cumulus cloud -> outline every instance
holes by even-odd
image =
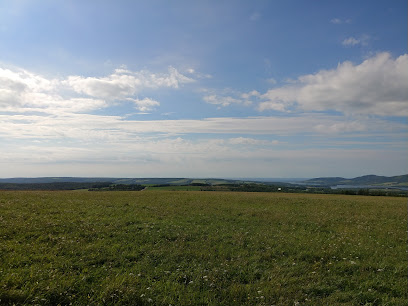
[[[58,93],[62,83],[56,79],[47,79],[41,76],[22,69],[8,69],[0,68],[0,104],[1,110],[18,112],[25,111],[38,111],[48,113],[54,113],[59,111],[78,112],[87,111],[107,106],[105,101],[99,99],[75,97],[65,98]]]
[[[6,106],[11,107],[16,106],[20,106],[30,102],[31,101],[26,101],[31,97],[26,97],[31,93],[35,93],[48,92],[52,90],[54,81],[50,81],[40,76],[31,73],[25,70],[21,69],[16,69],[12,70],[10,69],[0,68],[0,106]]]
[[[159,74],[146,71],[133,72],[125,69],[116,69],[111,75],[104,77],[93,77],[71,76],[63,83],[73,88],[76,92],[87,95],[111,100],[120,99],[124,97],[133,95],[143,89],[150,88],[161,88],[165,87],[172,88],[178,88],[183,84],[194,82],[194,80],[182,74],[175,68],[169,67],[168,72]]]
[[[245,93],[241,94],[241,97],[246,100],[251,98],[252,97],[259,97],[260,95],[260,93],[258,91],[254,90],[248,93]]]
[[[34,73],[18,68],[0,68],[0,108],[4,111],[22,112],[27,111],[38,111],[45,113],[54,114],[64,112],[81,112],[90,111],[106,107],[113,101],[122,100],[131,100],[139,111],[150,111],[161,104],[157,101],[147,97],[143,99],[134,98],[135,94],[146,89],[177,88],[184,84],[195,81],[179,73],[177,69],[170,67],[166,73],[153,73],[146,71],[133,72],[125,69],[116,69],[113,74],[102,78],[93,77],[69,76],[65,79],[49,79]]]
[[[259,110],[262,111],[269,109],[283,112],[287,110],[290,106],[294,104],[298,94],[298,88],[291,86],[285,86],[287,87],[277,88],[270,90],[261,96],[261,99],[268,101],[261,102],[258,107]]]
[[[0,78],[0,106],[3,106],[20,105],[22,101],[22,94],[24,93],[25,89],[25,85],[22,83],[16,82],[12,80],[4,78]]]
[[[135,107],[140,111],[144,112],[153,110],[155,107],[160,105],[161,104],[157,101],[153,100],[149,98],[140,99],[136,99],[128,98],[127,100],[131,101],[135,103]]]
[[[303,160],[296,166],[321,168],[322,156],[330,155],[327,165],[337,160],[329,150],[305,153],[301,144],[311,140],[328,147],[327,142],[337,145],[338,139],[370,144],[374,138],[384,142],[391,153],[394,147],[406,153],[406,148],[396,147],[406,140],[406,124],[379,118],[333,115],[311,112],[307,114],[296,113],[289,116],[232,118],[232,117],[174,120],[131,120],[129,116],[98,115],[90,111],[114,105],[123,100],[133,104],[138,111],[147,112],[159,107],[160,103],[144,95],[152,89],[177,88],[194,81],[172,68],[163,73],[153,73],[146,71],[133,72],[126,69],[118,69],[108,76],[94,77],[71,76],[64,79],[51,79],[21,69],[0,67],[0,138],[2,142],[2,167],[14,175],[28,175],[30,167],[37,173],[45,173],[45,168],[66,173],[90,175],[94,173],[106,174],[108,170],[119,175],[142,175],[141,168],[149,175],[153,175],[152,168],[159,175],[173,174],[185,169],[194,175],[215,169],[224,175],[237,168],[237,173],[251,173],[257,166],[262,173],[268,164],[274,169],[284,161],[293,168],[293,160]],[[273,109],[283,111],[299,109],[314,111],[334,109],[346,113],[403,115],[406,111],[407,55],[394,59],[388,54],[380,54],[359,64],[343,63],[333,70],[326,70],[300,77],[292,83],[272,89],[263,95],[257,91],[241,92],[230,90],[206,91],[206,102],[221,106],[236,104],[244,105],[261,101],[259,110]],[[357,154],[350,150],[340,154],[351,156],[343,163],[348,166]],[[371,151],[365,151],[359,160],[364,162]],[[394,160],[406,154],[395,154]],[[18,162],[20,171],[16,172]]]
[[[271,89],[261,96],[264,101],[257,106],[260,111],[269,110],[287,111],[294,107],[308,111],[317,111],[334,110],[349,114],[371,114],[383,116],[408,116],[408,105],[408,53],[393,59],[389,53],[381,53],[373,57],[369,58],[360,64],[356,65],[350,62],[341,63],[333,70],[322,70],[314,74],[300,76],[295,83],[283,87]]]

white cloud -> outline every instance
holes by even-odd
[[[8,69],[0,68],[0,110],[17,112],[26,111],[38,111],[47,113],[64,112],[81,112],[101,108],[107,106],[103,100],[97,99],[76,97],[64,98],[58,93],[61,86],[61,81],[54,79],[49,80],[41,76],[22,69]]]
[[[241,94],[241,96],[243,99],[247,99],[246,100],[251,98],[252,97],[259,97],[260,95],[260,93],[258,91],[254,90],[248,93],[245,93]]]
[[[136,92],[136,88],[141,85],[141,81],[130,76],[122,75],[116,73],[106,78],[100,78],[90,77],[86,78],[79,76],[70,76],[66,82],[70,86],[77,92],[83,94],[91,96],[99,97],[112,100],[125,97],[126,96],[132,95]]]
[[[31,101],[26,101],[26,95],[32,93],[48,92],[52,89],[52,85],[54,82],[33,74],[21,69],[9,70],[11,69],[0,68],[0,106],[20,106],[30,102]]]
[[[367,125],[357,120],[352,121],[341,122],[325,123],[327,124],[322,123],[322,124],[318,123],[314,128],[314,130],[320,133],[335,134],[342,133],[346,133],[363,132],[367,130]]]
[[[211,104],[224,106],[228,106],[231,104],[237,104],[242,103],[242,100],[234,98],[230,96],[218,96],[214,94],[212,95],[208,95],[203,97],[203,100],[208,103]]]
[[[224,89],[221,95],[217,93],[217,94],[212,93],[203,97],[203,100],[208,103],[225,107],[234,104],[251,105],[253,102],[253,98],[256,98],[260,96],[259,92],[255,90],[247,93],[241,93],[227,89]]]
[[[349,38],[343,40],[342,43],[343,45],[348,46],[353,46],[359,44],[361,41],[353,37],[349,37]]]
[[[108,145],[113,142],[124,144],[131,143],[141,137],[148,139],[153,136],[164,135],[209,134],[207,135],[234,134],[240,136],[232,138],[231,143],[255,143],[259,140],[246,137],[240,135],[265,135],[276,137],[287,137],[303,135],[350,135],[355,132],[368,134],[373,133],[378,136],[401,137],[407,132],[406,125],[388,122],[384,120],[362,118],[348,120],[340,116],[333,116],[314,114],[290,117],[264,117],[242,118],[210,118],[199,120],[147,120],[141,121],[129,120],[116,116],[107,116],[73,113],[57,113],[53,115],[46,116],[36,115],[0,115],[1,126],[0,131],[0,139],[19,139],[27,141],[45,140],[49,141],[70,140],[80,143],[89,141],[98,143],[102,141]]]
[[[128,98],[127,100],[131,101],[135,103],[135,107],[140,111],[144,112],[153,110],[155,107],[160,105],[161,104],[157,101],[153,100],[149,98],[145,98],[141,100],[140,99],[136,99]]]
[[[268,101],[264,102],[261,102],[258,107],[259,110],[262,111],[269,109],[283,112],[287,110],[295,101],[297,97],[298,93],[298,88],[291,86],[286,86],[288,87],[283,87],[270,90],[261,96],[261,99]]]
[[[395,143],[400,144],[407,131],[405,124],[364,117],[352,120],[343,117],[318,114],[306,114],[289,117],[213,118],[198,120],[128,120],[118,116],[106,116],[77,113],[61,112],[54,115],[0,114],[0,143],[2,155],[1,159],[3,175],[51,175],[122,176],[208,176],[256,175],[274,170],[286,175],[271,174],[266,176],[293,176],[295,169],[300,173],[313,173],[319,169],[327,169],[328,174],[353,164],[353,169],[360,169],[379,162],[379,155],[390,156],[399,162],[403,154],[394,152]],[[369,144],[374,138],[377,153],[378,139],[387,140],[388,144],[383,146],[384,150],[373,157],[373,152],[369,150],[340,149],[332,150],[327,148],[335,146],[339,140],[354,140],[353,147],[363,144]],[[317,143],[325,148],[308,149]],[[390,164],[387,171],[393,172],[395,168]]]
[[[370,39],[370,36],[366,35],[362,35],[362,36],[358,38],[352,37],[347,38],[342,41],[342,45],[349,47],[350,46],[354,46],[359,45],[366,46],[368,43]]]
[[[158,74],[147,71],[143,71],[134,72],[124,69],[116,69],[112,75],[98,78],[94,77],[70,76],[64,83],[73,88],[76,92],[87,95],[112,100],[121,99],[127,96],[131,96],[143,89],[150,88],[163,88],[161,87],[178,88],[183,84],[194,82],[194,80],[179,73],[177,69],[169,66],[168,72]]]
[[[394,59],[387,53],[381,53],[357,65],[347,62],[341,63],[333,70],[323,70],[313,74],[300,76],[295,84],[269,90],[262,97],[265,101],[259,104],[258,109],[262,111],[270,109],[281,111],[287,111],[294,106],[307,111],[315,111],[334,110],[349,114],[371,114],[383,116],[408,116],[408,91],[407,87],[408,81],[408,55],[406,54]]]
[[[19,68],[0,68],[0,110],[12,112],[25,112],[34,111],[51,114],[85,112],[107,107],[110,102],[117,100],[131,100],[135,105],[136,109],[143,112],[152,110],[161,104],[159,102],[147,97],[143,99],[134,98],[134,94],[145,89],[176,88],[186,83],[195,81],[181,74],[175,68],[170,67],[167,73],[161,73],[157,74],[146,71],[132,72],[123,68],[116,69],[114,73],[106,77],[99,78],[93,77],[70,76],[63,80],[55,79],[48,79],[41,76]]]
[[[22,101],[22,95],[25,90],[25,88],[24,84],[19,83],[9,80],[5,79],[5,80],[0,78],[0,106],[5,107],[15,105],[20,105]]]

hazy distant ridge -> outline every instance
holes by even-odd
[[[152,181],[156,184],[167,183],[170,181],[174,181],[181,180],[181,178],[121,178],[99,177],[38,177],[36,178],[10,178],[0,179],[0,183],[30,184],[35,183],[51,183],[74,182],[78,183],[101,182],[110,182],[118,184],[148,184],[152,182]]]
[[[183,185],[194,183],[221,184],[226,183],[253,182],[257,180],[253,179],[214,179],[208,178],[204,179],[186,178],[129,178],[77,177],[39,177],[37,178],[12,178],[0,179],[0,183],[28,184],[39,183],[54,183],[73,182],[77,183],[110,182],[116,184],[160,184]],[[320,177],[302,181],[301,183],[306,184],[325,186],[346,185],[363,185],[404,186],[408,186],[408,174],[404,175],[390,177],[373,175],[367,175],[349,179],[341,177]],[[264,181],[271,181],[271,179],[264,179]]]
[[[329,186],[340,185],[391,185],[389,186],[396,185],[408,185],[408,174],[404,175],[387,177],[385,176],[367,175],[349,179],[344,178],[340,177],[324,177],[316,178],[304,181],[302,182],[304,183],[316,185],[325,185]]]
[[[183,178],[111,178],[107,177],[103,178],[99,177],[39,177],[37,178],[10,178],[0,179],[0,183],[27,184],[38,184],[61,183],[85,183],[108,182],[115,184],[159,184],[182,185],[187,185],[193,183],[204,183],[211,184],[230,183],[234,183],[241,182],[241,180],[219,179],[213,179],[209,178],[205,179]]]

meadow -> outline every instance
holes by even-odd
[[[407,198],[360,196],[304,194],[181,191],[145,190],[129,192],[45,191],[0,191],[0,304],[73,305],[125,304],[136,305],[392,305],[408,305]]]

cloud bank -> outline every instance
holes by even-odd
[[[172,88],[176,89],[185,84],[194,82],[194,80],[181,74],[177,69],[170,67],[166,73],[154,73],[147,71],[134,72],[123,69],[116,69],[111,75],[104,77],[93,77],[69,76],[65,79],[48,79],[44,77],[19,68],[0,68],[0,111],[12,111],[16,112],[37,111],[44,113],[74,113],[91,111],[106,107],[113,101],[131,101],[137,110],[144,112],[150,111],[161,104],[157,100],[147,97],[141,99],[134,96],[148,89]]]
[[[347,114],[371,114],[381,116],[408,116],[408,110],[408,55],[406,54],[393,59],[389,53],[381,53],[357,65],[350,62],[341,63],[333,70],[322,70],[314,74],[300,76],[294,84],[271,89],[260,97],[265,100],[258,105],[258,111],[272,110],[288,111],[294,108],[306,111],[322,111],[333,110]]]
[[[394,173],[406,168],[406,124],[388,116],[407,116],[408,54],[393,59],[389,53],[381,53],[358,64],[346,62],[340,64],[334,69],[301,76],[294,82],[281,86],[276,82],[270,86],[276,86],[264,93],[254,90],[244,93],[235,89],[202,90],[205,102],[221,107],[248,106],[244,111],[252,112],[253,116],[234,117],[210,116],[192,119],[167,120],[156,116],[154,120],[134,120],[132,109],[127,113],[129,105],[140,112],[150,112],[160,107],[159,100],[145,96],[164,89],[175,90],[195,81],[173,68],[161,73],[116,69],[112,74],[101,77],[69,76],[63,79],[49,78],[18,68],[0,68],[0,141],[2,170],[15,175],[29,175],[36,172],[45,175],[59,175],[54,168],[66,175],[104,175],[100,169],[119,176],[168,175],[195,176],[197,172],[204,176],[242,175],[289,176],[299,173],[313,173],[323,167],[328,174],[337,169],[357,169],[356,175],[370,172],[370,167],[384,156],[388,157],[381,171]],[[260,116],[255,108],[261,111],[274,110],[273,116]],[[108,108],[115,109],[115,115],[96,110]],[[287,172],[288,168],[295,169],[292,175]],[[16,174],[17,165],[22,172]],[[270,169],[278,171],[268,175]]]

